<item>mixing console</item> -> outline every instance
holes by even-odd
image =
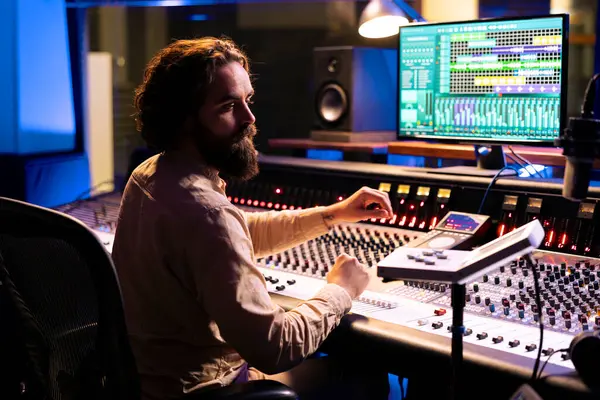
[[[481,346],[501,350],[535,360],[539,343],[539,311],[535,304],[533,275],[524,265],[524,260],[515,260],[490,274],[467,284],[465,315],[465,341]],[[338,227],[322,237],[281,253],[259,260],[258,265],[266,279],[270,291],[300,299],[309,299],[324,283],[324,276],[333,263],[337,254],[344,252],[356,256],[373,270],[379,258],[394,249],[390,246],[402,245],[401,232],[359,224],[347,224]],[[535,255],[543,278],[542,291],[542,318],[546,331],[542,354],[547,357],[555,350],[567,348],[575,334],[600,327],[600,300],[598,260],[566,258],[558,254],[540,252]],[[374,277],[369,287],[355,303],[352,312],[373,318],[449,337],[452,317],[449,285],[433,282],[408,281],[382,283]],[[566,356],[554,356],[549,362],[569,369],[574,368]],[[351,245],[351,237],[356,237],[365,231],[362,242]]]
[[[285,165],[265,163],[257,180],[241,185],[230,184],[227,191],[232,203],[248,212],[305,208],[339,201],[365,184],[390,192],[396,216],[389,220],[374,220],[356,224],[341,224],[322,236],[290,249],[256,260],[276,301],[287,297],[301,300],[311,298],[326,282],[325,276],[341,252],[353,255],[372,272],[371,283],[361,297],[353,302],[352,313],[388,324],[386,331],[409,328],[409,336],[424,334],[446,340],[442,347],[449,350],[452,315],[449,286],[444,283],[412,281],[383,282],[376,275],[376,264],[397,247],[416,243],[442,219],[448,210],[471,212],[478,207],[481,193],[489,181],[485,179],[456,177],[422,176],[417,172],[389,174],[388,167],[371,166],[376,177],[360,172],[364,166],[346,163],[347,176],[336,170],[334,179],[331,171],[306,164],[301,168],[290,168],[290,164],[305,162],[287,159]],[[542,361],[548,360],[548,370],[554,373],[574,370],[572,362],[563,354],[548,358],[554,350],[568,348],[574,336],[581,332],[600,328],[600,261],[570,247],[549,245],[535,254],[540,274],[542,307],[539,311],[535,303],[533,276],[521,260],[515,260],[480,278],[467,284],[465,315],[465,350],[470,346],[492,363],[499,358],[531,370],[540,347],[538,322],[541,315],[545,329]],[[559,232],[569,232],[569,237],[584,236],[592,249],[600,243],[593,233],[596,202],[591,200],[574,208],[561,200],[559,188],[536,186],[537,192],[523,187],[521,192],[503,188],[500,180],[499,193],[490,193],[493,225],[488,240],[533,218],[552,222],[544,224],[549,238]],[[110,252],[118,215],[121,193],[111,193],[57,208],[82,221],[96,232]],[[552,217],[550,207],[542,208],[541,204],[565,205]],[[400,334],[395,345],[406,345],[408,338]],[[563,240],[560,236],[549,241]],[[296,187],[288,183],[299,182]]]
[[[422,235],[406,230],[362,223],[338,225],[326,234],[295,247],[257,260],[259,268],[265,277],[269,291],[298,299],[308,299],[325,284],[325,276],[334,263],[337,256],[343,252],[355,256],[372,271],[372,283],[359,299],[354,302],[353,313],[451,338],[449,330],[452,317],[449,286],[442,283],[411,281],[383,283],[375,277],[376,264],[393,250]],[[466,342],[534,359],[539,345],[538,312],[535,302],[532,275],[521,260],[515,260],[478,280],[468,283],[465,312]],[[554,350],[566,348],[577,333],[600,326],[600,260],[571,258],[556,253],[540,252],[536,255],[542,277],[542,319],[546,328],[543,352],[546,358]],[[68,205],[60,208],[92,227],[110,251],[112,244],[112,236],[118,213],[119,195],[115,194],[89,200],[78,205]],[[548,362],[570,369],[574,368],[568,359],[555,356]],[[240,207],[248,212],[257,211],[255,207]]]

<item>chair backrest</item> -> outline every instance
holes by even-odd
[[[0,391],[0,398],[68,400],[122,399],[136,400],[140,398],[139,378],[128,339],[119,284],[111,258],[94,234],[82,223],[62,213],[19,201],[0,197],[0,330],[5,331],[0,337],[14,343],[0,343],[0,364],[12,360],[16,364],[5,366],[20,380],[19,397],[5,397]],[[0,390],[15,390],[0,384]],[[2,354],[13,356],[2,360]]]

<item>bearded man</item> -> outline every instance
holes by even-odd
[[[256,258],[279,252],[326,233],[336,223],[390,217],[392,212],[387,194],[365,187],[347,199],[334,205],[303,210],[246,213],[228,202],[223,174],[232,179],[248,180],[258,173],[257,152],[252,141],[256,133],[255,118],[251,111],[253,93],[247,56],[230,40],[207,37],[201,39],[176,41],[157,53],[147,66],[142,84],[136,89],[135,100],[137,126],[146,142],[159,152],[138,166],[129,178],[124,191],[112,254],[121,286],[130,340],[140,374],[144,399],[172,399],[187,393],[254,379],[275,379],[290,386],[304,398],[325,396],[327,385],[343,382],[349,393],[335,392],[345,398],[388,398],[387,374],[370,367],[355,374],[325,357],[308,359],[351,308],[352,300],[363,292],[369,280],[365,267],[354,258],[344,254],[339,256],[327,277],[327,284],[310,299],[288,312],[271,301],[264,278],[255,265]],[[380,207],[366,207],[374,203]]]

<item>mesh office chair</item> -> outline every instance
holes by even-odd
[[[0,197],[0,398],[24,400],[34,399],[63,400],[140,400],[139,377],[127,336],[120,290],[111,258],[99,241],[82,223],[66,215],[26,203]],[[256,381],[217,389],[206,393],[186,396],[181,399],[207,400],[212,399],[243,400],[266,399],[290,400],[298,398],[287,386],[271,381]]]

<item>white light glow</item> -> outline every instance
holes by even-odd
[[[398,16],[381,16],[365,22],[359,27],[359,34],[366,38],[382,38],[392,36],[398,34],[400,26],[407,25],[409,22],[406,17]]]

